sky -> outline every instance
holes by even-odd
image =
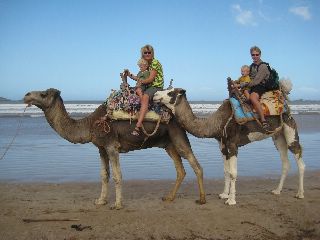
[[[173,79],[173,86],[186,89],[188,100],[222,100],[228,98],[226,78],[238,79],[241,66],[252,62],[249,50],[254,44],[262,49],[262,59],[276,69],[281,78],[291,79],[293,87],[290,99],[320,100],[319,70],[320,66],[319,56],[320,50],[320,0],[232,0],[228,1],[208,0],[53,0],[0,0],[0,96],[14,100],[22,99],[26,92],[51,88],[59,89],[64,100],[104,100],[110,93],[112,89],[118,89],[121,82],[119,75],[126,67],[135,74],[139,71],[137,63],[140,57],[140,48],[146,44],[151,44],[155,50],[155,58],[162,63],[165,79],[165,88],[169,85],[170,79]],[[130,79],[129,83],[133,86],[134,82]]]

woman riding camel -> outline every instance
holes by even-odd
[[[154,94],[158,91],[163,90],[164,83],[162,65],[158,60],[154,58],[154,48],[150,45],[146,45],[141,48],[141,58],[146,60],[148,62],[150,75],[145,79],[137,79],[134,75],[129,72],[128,75],[131,79],[137,80],[141,87],[143,94],[141,98],[141,105],[138,120],[134,129],[131,134],[135,136],[139,136],[142,133],[141,130],[143,120],[148,110],[149,101],[152,101]]]

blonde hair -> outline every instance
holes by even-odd
[[[154,57],[154,50],[152,46],[148,44],[144,46],[141,48],[141,58],[143,58],[143,53],[146,51],[150,51],[152,55],[153,59]]]
[[[250,67],[247,65],[243,65],[241,68],[241,70],[247,69],[250,70]]]
[[[143,58],[139,59],[139,61],[137,63],[138,66],[143,65],[149,66],[148,65],[150,64],[144,59]]]
[[[254,46],[250,48],[250,54],[254,51],[258,52],[259,54],[260,55],[261,55],[261,51],[259,47],[255,46]]]

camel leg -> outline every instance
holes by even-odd
[[[281,193],[285,179],[290,169],[290,163],[288,157],[288,148],[286,140],[283,134],[278,134],[280,135],[273,136],[272,138],[275,145],[280,154],[280,157],[282,161],[282,171],[280,181],[278,187],[274,190],[272,192],[273,194],[278,195]]]
[[[119,158],[119,154],[118,150],[114,147],[108,147],[107,150],[108,155],[111,162],[112,170],[112,176],[115,184],[115,188],[116,200],[114,204],[109,208],[118,210],[122,208],[122,176],[120,166]]]
[[[227,199],[224,204],[231,205],[235,205],[236,203],[235,197],[236,195],[236,191],[237,169],[237,160],[238,148],[235,139],[226,139],[220,144],[220,148],[223,156],[226,160],[224,161],[225,179],[225,188],[222,197],[226,197],[228,195]]]
[[[229,198],[230,184],[230,168],[229,161],[226,160],[226,156],[223,154],[223,150],[224,146],[220,141],[220,149],[222,153],[222,155],[224,162],[224,189],[223,193],[219,194],[219,198],[222,199],[227,199]]]
[[[295,159],[297,163],[299,174],[299,181],[298,192],[295,197],[300,198],[300,199],[304,198],[304,186],[303,182],[304,178],[305,164],[302,158],[302,148],[299,142],[299,137],[296,124],[293,118],[292,117],[287,119],[286,123],[284,125],[284,135],[286,139],[288,146],[289,150],[294,154]]]
[[[229,165],[230,183],[230,190],[228,198],[225,204],[230,205],[235,205],[236,203],[235,197],[236,195],[236,189],[237,171],[237,156],[235,155],[226,160],[228,163],[229,161]]]
[[[176,181],[174,187],[171,191],[167,196],[162,198],[163,201],[172,201],[175,199],[176,193],[180,186],[186,174],[185,170],[182,163],[182,160],[176,149],[171,145],[169,145],[166,149],[166,150],[168,154],[173,160],[175,165],[177,176]]]
[[[107,153],[104,148],[99,147],[99,151],[101,162],[101,168],[100,172],[101,178],[102,187],[101,188],[101,193],[99,198],[95,200],[95,204],[98,205],[103,205],[107,204],[108,186],[109,181],[110,177],[110,172],[109,159]]]
[[[295,159],[297,163],[299,174],[299,182],[298,191],[296,195],[295,196],[296,198],[303,199],[304,197],[304,182],[303,184],[304,178],[305,164],[302,158],[302,150],[300,150],[301,152],[297,153],[297,152],[294,153]],[[294,152],[294,151],[289,148],[290,150],[290,151]]]
[[[203,180],[203,170],[198,161],[194,155],[189,141],[185,131],[178,125],[175,123],[171,122],[169,125],[170,131],[169,130],[170,138],[175,148],[180,156],[188,160],[188,161],[190,165],[194,171],[197,177],[198,185],[200,193],[200,199],[196,201],[196,202],[200,204],[204,204],[206,203],[204,187]]]
[[[198,185],[200,193],[200,199],[195,202],[199,204],[204,204],[206,203],[205,194],[203,183],[203,170],[191,150],[186,153],[183,151],[179,152],[179,154],[183,157],[187,159],[190,165],[194,171],[197,177]]]
[[[200,193],[200,199],[195,201],[197,202],[195,203],[201,204],[205,204],[206,202],[204,187],[203,176],[203,170],[192,152],[189,152],[185,158],[186,158],[193,169],[197,177],[198,185]]]

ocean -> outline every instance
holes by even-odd
[[[25,104],[0,104],[0,158],[9,146],[9,150],[0,162],[0,181],[29,182],[68,182],[72,181],[91,182],[100,181],[100,162],[98,150],[93,144],[73,144],[61,138],[49,125],[40,110],[35,107],[28,108],[22,116]],[[158,148],[153,148],[120,154],[120,163],[124,180],[139,179],[175,179],[176,174],[173,162],[166,153],[164,149]],[[269,139],[249,144],[239,149],[238,162],[238,176],[257,176],[274,177],[281,174],[281,160],[270,137]],[[307,104],[305,105],[292,105],[291,109],[298,124],[300,135],[300,141],[303,146],[303,157],[308,170],[320,170],[319,155],[317,151],[320,145],[320,104]],[[204,170],[204,178],[223,178],[223,162],[216,139],[201,139],[188,134],[193,151]],[[73,116],[79,117],[88,114],[94,110],[99,104],[85,103],[71,103],[66,105],[67,111]],[[198,114],[203,115],[213,112],[218,108],[220,104],[192,104],[193,111]],[[187,174],[186,179],[194,179],[195,175],[186,160],[183,161]],[[295,173],[297,169],[293,155],[289,153],[291,167],[290,174]],[[16,134],[15,140],[10,147],[10,143]],[[16,136],[18,126],[20,128]]]

